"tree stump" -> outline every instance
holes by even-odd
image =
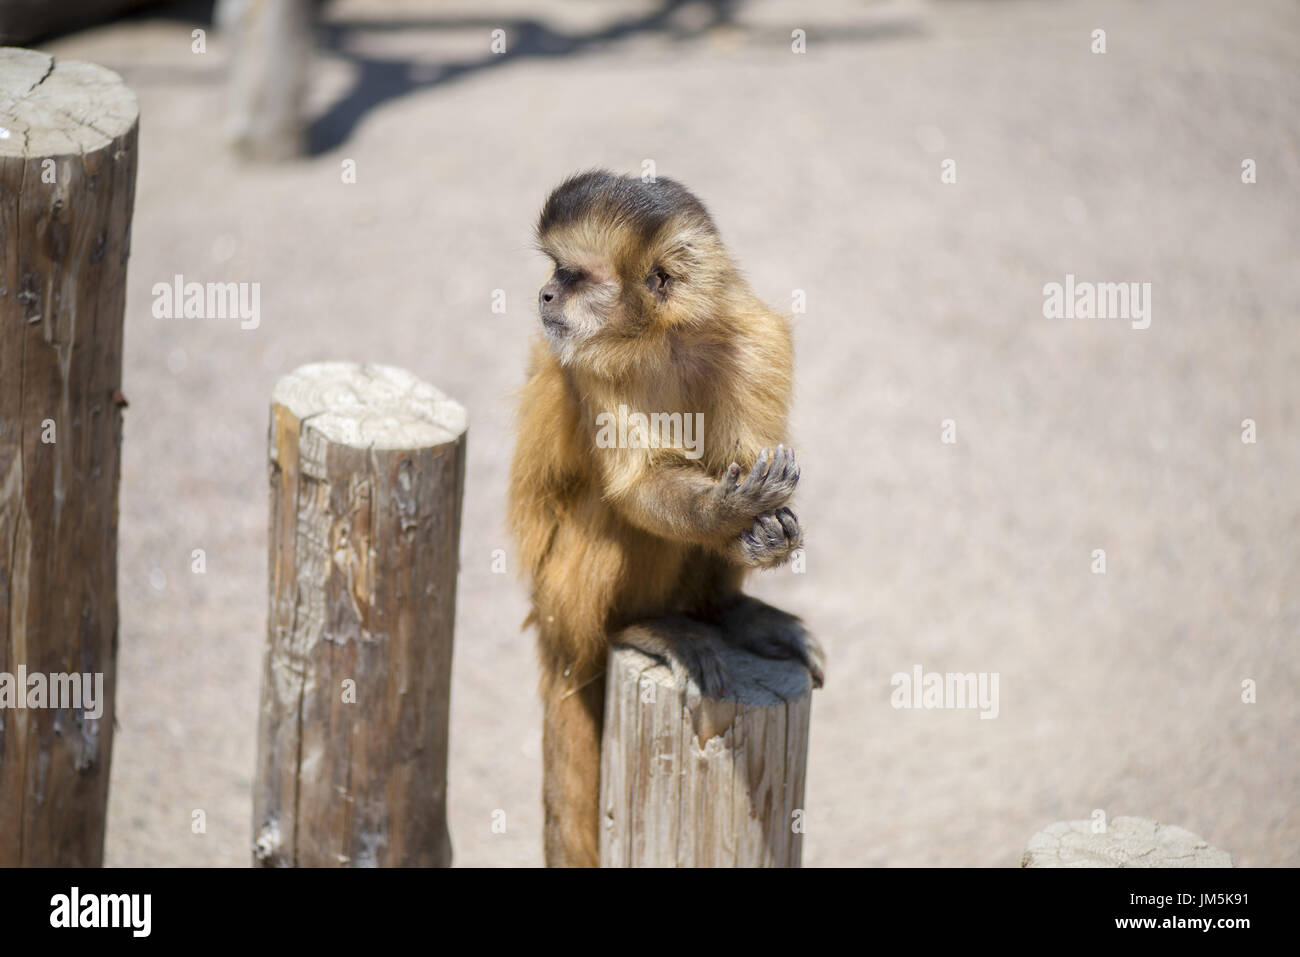
[[[303,106],[314,39],[315,0],[221,0],[215,17],[230,40],[228,135],[236,152],[248,159],[270,161],[288,160],[303,153],[307,145],[307,126]]]
[[[101,865],[114,720],[117,637],[117,517],[123,406],[121,370],[126,269],[135,186],[138,108],[135,96],[116,74],[100,67],[21,49],[0,48],[0,866],[97,866]],[[103,689],[98,703],[81,697],[97,683]],[[33,681],[47,684],[44,704],[36,693]]]
[[[801,663],[760,658],[736,649],[726,652],[729,695],[726,699],[701,698],[693,686],[678,679],[667,665],[628,646],[614,646],[609,654],[601,772],[601,866],[796,867],[801,866],[804,792],[812,681]]]
[[[445,809],[450,675],[466,440],[464,408],[408,373],[389,366],[321,363],[302,367],[279,381],[273,392],[270,433],[270,611],[259,726],[259,761],[254,793],[254,862],[266,866],[447,866],[451,855]]]
[[[1184,867],[1199,868],[1232,867],[1229,853],[1214,848],[1196,835],[1182,828],[1135,817],[1116,817],[1109,822],[1104,833],[1093,833],[1091,821],[1058,822],[1041,831],[1031,839],[1022,858],[1022,868],[1096,867],[1101,868],[1155,868]]]

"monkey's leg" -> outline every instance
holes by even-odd
[[[544,841],[545,862],[548,867],[598,867],[600,755],[605,689],[604,663],[598,669],[583,675],[563,675],[563,669],[548,670],[543,679],[543,765]]]
[[[613,637],[612,643],[631,646],[663,662],[679,676],[684,678],[706,697],[724,697],[727,692],[727,671],[722,658],[725,647],[719,627],[704,621],[678,613],[637,622],[623,629]]]
[[[718,609],[711,615],[721,626],[723,640],[734,646],[742,648],[762,657],[799,660],[809,671],[815,687],[821,687],[824,682],[824,653],[819,643],[807,631],[798,617],[771,606],[752,596],[737,594],[734,599]]]

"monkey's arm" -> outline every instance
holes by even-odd
[[[649,460],[625,458],[616,462],[606,477],[606,498],[628,522],[650,533],[680,541],[718,548],[730,554],[743,534],[756,527],[757,519],[780,508],[792,496],[800,475],[794,452],[779,445],[775,451],[763,448],[748,475],[742,477],[740,465],[733,462],[720,480],[714,481],[696,467],[672,462],[651,464]]]
[[[509,491],[509,521],[519,549],[521,569],[536,578],[555,531],[557,507],[563,498],[563,491],[572,485],[582,457],[576,438],[579,433],[577,404],[557,363],[548,356],[542,343],[534,342],[528,380],[521,393],[517,444],[511,468]]]

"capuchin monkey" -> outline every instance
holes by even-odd
[[[631,644],[665,661],[706,696],[725,697],[728,679],[719,652],[729,644],[768,657],[798,659],[821,686],[823,653],[797,618],[740,593],[748,569],[781,566],[804,541],[800,524],[788,505],[801,473],[793,450],[784,445],[793,377],[790,323],[757,300],[728,253],[707,210],[686,187],[663,177],[651,182],[594,170],[567,179],[546,200],[537,227],[538,244],[555,266],[539,295],[540,326],[522,393],[510,489],[509,518],[531,586],[531,622],[538,630],[543,705],[545,855],[548,866],[595,866],[598,862],[600,750],[608,645]],[[703,433],[689,449],[671,425],[697,422]]]

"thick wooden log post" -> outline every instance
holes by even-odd
[[[123,405],[121,378],[125,281],[137,161],[137,100],[116,74],[99,67],[20,49],[0,48],[0,866],[99,866],[102,858],[114,715],[117,638],[117,509]]]
[[[463,407],[408,373],[388,366],[321,363],[302,367],[279,381],[273,392],[270,433],[270,611],[259,725],[259,753],[254,795],[254,863],[267,866],[448,866],[451,854],[445,811],[449,692],[467,420]]]
[[[759,658],[740,650],[727,653],[729,697],[723,700],[702,698],[662,663],[630,647],[614,645],[609,656],[601,776],[601,866],[797,867],[801,865],[804,790],[812,681],[802,664]]]
[[[1109,821],[1104,832],[1094,833],[1091,821],[1084,820],[1055,823],[1031,838],[1022,860],[1022,868],[1058,868],[1081,867],[1104,868],[1215,868],[1232,867],[1231,857],[1185,829],[1141,818],[1120,816]]]
[[[250,159],[272,161],[290,159],[303,153],[307,145],[307,126],[304,111],[304,100],[314,40],[315,0],[221,0],[217,12],[218,27],[229,37],[230,49],[228,85],[229,108],[228,135],[236,152]]]

